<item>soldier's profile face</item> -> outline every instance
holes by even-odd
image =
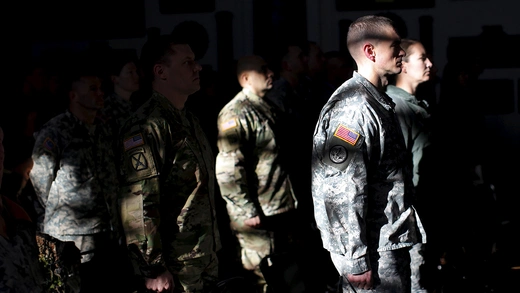
[[[273,84],[273,77],[274,73],[270,70],[265,62],[259,64],[257,70],[253,70],[249,72],[250,86],[254,89],[256,93],[264,92],[272,88]]]
[[[138,90],[140,85],[139,83],[140,79],[137,67],[134,62],[127,62],[123,67],[119,75],[113,77],[114,84],[127,91],[134,92]]]
[[[403,60],[403,71],[412,81],[421,83],[427,81],[431,78],[431,70],[432,64],[426,53],[425,49],[423,45],[419,43],[415,43],[409,47],[409,48],[406,60]]]
[[[389,27],[384,32],[384,39],[378,40],[375,46],[375,58],[378,68],[384,75],[391,74],[389,75],[401,73],[402,59],[405,55],[404,50],[400,46],[401,41],[399,36],[393,28]]]
[[[171,87],[181,94],[186,95],[191,95],[200,89],[200,82],[199,73],[202,69],[201,65],[195,61],[195,55],[189,45],[185,44],[172,45],[172,48],[175,53],[169,56],[169,63],[165,67],[166,77]]]
[[[98,110],[103,108],[104,104],[104,93],[101,87],[101,81],[98,77],[94,76],[82,76],[80,81],[75,83],[73,90],[76,102],[82,106],[87,109],[94,110]]]

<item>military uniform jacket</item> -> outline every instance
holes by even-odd
[[[367,80],[355,71],[353,76],[335,91],[322,110],[314,133],[312,160],[312,191],[316,222],[321,234],[324,247],[332,253],[346,256],[349,260],[347,266],[349,273],[360,273],[371,269],[367,253],[374,250],[385,251],[408,247],[416,243],[426,241],[426,235],[412,203],[413,191],[411,168],[411,160],[406,151],[402,133],[393,109],[394,105],[389,97],[381,93]]]
[[[88,235],[112,230],[119,233],[117,206],[118,184],[112,145],[107,128],[101,123],[92,128],[92,134],[87,126],[67,110],[49,121],[35,135],[35,143],[32,156],[34,165],[30,173],[30,177],[38,199],[45,208],[45,214],[43,222],[43,232],[60,239],[59,235]]]
[[[279,139],[277,129],[274,105],[244,89],[235,96],[220,112],[218,118],[218,145],[219,151],[216,162],[217,179],[219,184],[221,193],[227,204],[227,208],[231,221],[242,223],[246,219],[261,215],[270,216],[296,209],[297,203],[280,151]]]
[[[220,239],[216,221],[215,200],[215,184],[214,157],[210,146],[195,116],[185,110],[178,110],[161,94],[154,92],[151,98],[146,102],[129,118],[121,129],[122,167],[122,179],[121,210],[123,225],[128,246],[136,245],[143,261],[140,265],[141,273],[152,275],[159,273],[153,269],[167,265],[171,268],[177,262],[209,255],[220,249]]]
[[[430,140],[431,132],[429,120],[430,115],[424,107],[420,105],[418,99],[404,90],[393,85],[388,85],[387,87],[386,94],[391,97],[395,104],[395,108],[401,127],[404,137],[407,150],[412,153],[413,163],[413,181],[415,186],[417,186],[419,181],[419,164],[423,156],[423,152],[426,147],[430,145]]]
[[[113,128],[113,134],[117,135],[120,127],[130,115],[132,111],[132,105],[130,101],[125,100],[119,96],[115,92],[105,97],[104,104],[104,108],[100,112],[100,117]]]

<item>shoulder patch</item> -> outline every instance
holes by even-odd
[[[43,147],[46,149],[50,151],[53,150],[56,145],[48,136],[44,141],[43,143]]]
[[[338,145],[334,145],[336,146],[331,147],[329,151],[329,158],[332,163],[336,164],[340,164],[344,163],[347,159],[348,158],[348,154],[347,150],[344,146]]]
[[[142,134],[140,133],[137,134],[124,140],[124,150],[126,151],[135,147],[140,146],[144,144],[144,140]]]
[[[336,129],[328,141],[323,149],[323,156],[322,158],[324,163],[341,171],[344,171],[348,166],[356,154],[360,149],[364,139],[362,135],[344,125],[340,124]]]
[[[135,171],[140,171],[144,170],[148,168],[148,164],[145,154],[144,156],[144,152],[139,152],[131,155],[133,156],[131,156],[132,165]]]
[[[356,144],[360,136],[358,133],[350,129],[345,126],[340,124],[334,133],[334,136],[348,143],[353,146]]]
[[[231,118],[233,119],[228,120],[220,125],[221,130],[224,131],[228,130],[237,126],[237,123],[235,118]]]

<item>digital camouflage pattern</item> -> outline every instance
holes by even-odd
[[[395,105],[395,109],[403,134],[407,151],[412,154],[413,164],[413,180],[414,186],[417,186],[419,182],[419,164],[423,156],[423,152],[430,144],[431,131],[430,124],[430,115],[427,111],[415,96],[410,94],[402,89],[393,85],[387,85],[386,94],[391,97]]]
[[[216,221],[215,200],[215,182],[214,159],[211,148],[196,117],[185,110],[178,110],[161,94],[154,92],[151,98],[144,103],[130,118],[122,128],[120,145],[122,152],[122,172],[123,184],[120,201],[121,214],[127,242],[132,252],[141,255],[133,256],[134,260],[139,260],[140,273],[148,277],[155,277],[166,265],[174,275],[178,273],[179,264],[185,261],[210,255],[220,250],[220,239]]]
[[[386,292],[390,293],[399,292],[422,293],[427,293],[426,289],[422,288],[418,281],[419,279],[417,275],[420,271],[418,268],[420,264],[419,262],[423,262],[425,258],[413,256],[422,244],[416,244],[416,245],[397,250],[393,250],[374,252],[370,253],[370,258],[373,265],[372,269],[373,273],[373,288],[367,290],[358,288],[351,285],[346,277],[346,274],[342,275],[341,285],[342,289],[341,293],[367,293]],[[345,271],[344,264],[348,263],[345,257],[337,254],[332,254],[331,257],[335,265],[341,270]]]
[[[118,137],[119,131],[121,127],[132,112],[132,103],[120,97],[115,93],[112,93],[104,98],[104,106],[99,112],[99,116],[110,128],[113,135],[114,142],[116,149],[119,147],[118,142]]]
[[[68,110],[48,121],[35,136],[35,142],[33,153],[34,166],[29,174],[39,201],[45,209],[45,216],[43,222],[43,232],[63,241],[67,241],[71,238],[80,238],[87,242],[90,235],[104,232],[111,233],[116,240],[121,232],[120,221],[117,204],[117,198],[119,185],[115,165],[115,159],[108,129],[103,125],[99,123],[89,126],[82,122]],[[89,260],[84,257],[83,262]]]
[[[278,138],[280,126],[276,125],[276,113],[272,105],[244,88],[220,111],[218,118],[218,125],[219,133],[217,142],[219,151],[216,161],[217,180],[231,220],[237,224],[234,228],[240,230],[244,220],[260,215],[271,216],[297,209],[297,203],[286,168],[283,164],[283,158],[280,153],[280,143]]]
[[[7,235],[0,235],[0,292],[26,292],[37,293],[44,292],[45,284],[46,280],[41,266],[38,261],[38,248],[36,242],[35,230],[34,225],[31,221],[29,215],[24,211],[22,207],[4,196],[1,196],[0,203],[0,211],[2,215],[2,225],[6,224]]]
[[[344,269],[349,273],[358,274],[371,269],[369,250],[388,251],[426,242],[426,235],[421,222],[412,204],[412,199],[414,194],[411,171],[411,160],[406,150],[402,133],[393,109],[394,105],[389,97],[381,93],[367,80],[355,71],[353,76],[335,91],[322,110],[315,129],[312,158],[312,189],[316,221],[321,234],[324,247],[332,253],[344,256],[346,261]]]
[[[114,130],[118,131],[120,126],[122,126],[127,118],[131,115],[132,111],[132,103],[126,100],[119,96],[115,93],[112,93],[104,98],[104,107],[100,111],[100,116],[105,122],[118,126]]]
[[[119,173],[120,167],[119,165],[120,161],[119,159],[121,155],[120,153],[121,149],[119,143],[120,139],[119,136],[119,132],[122,126],[132,113],[132,103],[129,101],[122,98],[114,92],[104,98],[104,106],[98,113],[98,115],[110,129],[111,136],[111,140],[113,144],[114,152],[116,158],[116,168]]]

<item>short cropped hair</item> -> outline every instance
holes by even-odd
[[[171,46],[175,44],[174,38],[170,35],[165,34],[150,39],[144,44],[142,48],[139,62],[141,66],[143,71],[144,79],[149,82],[154,81],[154,73],[153,69],[156,64],[168,64],[168,56],[175,54]]]
[[[384,39],[384,34],[389,27],[395,30],[395,26],[393,21],[389,18],[382,16],[372,15],[368,15],[359,18],[350,24],[347,36],[346,44],[349,51],[354,58],[356,54],[355,50],[356,46],[366,40],[379,39]]]
[[[259,66],[263,59],[262,57],[255,55],[251,55],[247,56],[244,56],[238,59],[236,66],[236,74],[238,79],[240,79],[240,77],[244,72],[251,71],[258,71],[262,69]]]

